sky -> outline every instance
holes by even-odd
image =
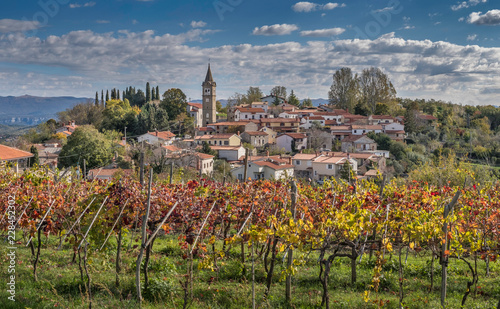
[[[217,83],[217,99],[226,99],[237,92],[244,93],[250,86],[259,87],[267,95],[276,84],[284,86],[301,98],[327,98],[334,71],[347,66],[357,73],[368,67],[378,67],[390,77],[399,97],[443,100],[461,104],[500,105],[500,2],[496,0],[347,0],[340,2],[279,0],[185,0],[181,1],[145,0],[74,1],[70,0],[18,0],[2,3],[0,14],[0,96],[17,95],[94,97],[97,90],[116,88],[123,90],[129,85],[144,89],[146,82],[159,86],[161,93],[170,88],[181,88],[191,100],[201,99],[201,87],[210,61],[214,79]]]

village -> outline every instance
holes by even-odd
[[[386,173],[386,160],[392,157],[390,151],[379,149],[376,141],[368,136],[369,132],[386,134],[392,141],[405,142],[406,135],[403,116],[377,115],[364,116],[352,114],[345,110],[326,105],[303,108],[289,104],[285,98],[272,94],[262,97],[260,101],[249,104],[229,106],[226,115],[218,115],[216,108],[216,85],[209,65],[205,79],[202,84],[202,103],[187,103],[186,114],[193,118],[194,136],[178,136],[170,131],[161,131],[157,130],[137,136],[123,136],[118,146],[123,147],[124,159],[132,161],[127,153],[130,148],[149,149],[154,158],[145,161],[160,161],[163,166],[190,168],[198,173],[210,177],[214,172],[214,160],[223,160],[229,164],[231,177],[235,181],[266,179],[279,179],[295,177],[322,184],[325,179],[336,178],[374,178]],[[58,165],[58,161],[62,146],[58,140],[52,139],[40,144],[32,145],[37,149],[39,164],[49,166],[53,171]],[[139,171],[133,169],[133,164],[119,164],[116,156],[111,163],[105,166],[82,171],[88,178],[110,179],[118,172],[131,175]],[[1,157],[3,162],[14,162],[17,168],[24,166],[33,153],[1,145],[2,153]],[[72,121],[57,128],[54,133],[69,137],[79,126]],[[437,117],[420,113],[416,116],[428,126],[436,126]]]

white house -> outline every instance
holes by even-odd
[[[377,150],[377,143],[373,140],[365,135],[352,135],[343,139],[341,143],[341,150],[344,152],[356,152],[368,150],[372,151]]]
[[[325,126],[325,121],[327,120],[321,116],[306,116],[301,119],[301,123],[300,127],[307,130],[308,129],[310,129],[313,125],[314,123],[318,123],[321,127]]]
[[[224,159],[228,161],[237,161],[243,156],[245,156],[245,148],[242,146],[210,146],[211,149],[217,151],[218,153],[218,158],[220,159]]]
[[[339,177],[342,168],[346,161],[348,161],[354,173],[357,173],[358,166],[357,161],[349,157],[335,157],[324,155],[320,155],[313,160],[312,164],[312,168],[313,172],[312,179],[317,180],[324,180],[333,177]]]
[[[291,152],[295,150],[307,149],[307,137],[305,134],[299,133],[285,133],[278,136],[277,135],[276,142],[278,149],[280,149],[284,148],[286,152]],[[294,143],[294,147],[292,147],[293,145]]]
[[[351,134],[356,135],[361,135],[366,134],[370,132],[379,133],[383,132],[383,129],[381,125],[352,125],[351,128]]]
[[[194,124],[196,128],[202,127],[202,104],[200,103],[188,103],[187,106],[187,114],[194,118]]]
[[[140,143],[144,141],[150,144],[157,144],[168,145],[172,144],[173,141],[176,135],[169,131],[156,131],[154,132],[148,132],[145,134],[139,136],[138,138],[138,142]]]
[[[294,176],[294,166],[290,164],[285,163],[273,160],[272,158],[267,158],[254,161],[248,162],[247,173],[247,177],[253,180],[266,179],[284,179],[289,178]],[[244,179],[244,175],[245,165],[236,168],[231,171],[234,178],[243,181]]]
[[[234,113],[234,121],[256,120],[258,120],[262,118],[268,118],[268,114],[261,108],[256,108],[236,107]]]

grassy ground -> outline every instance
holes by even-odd
[[[72,251],[68,246],[57,252],[58,239],[51,237],[47,247],[44,239],[39,263],[38,282],[34,282],[31,252],[25,241],[17,246],[16,269],[16,302],[9,301],[5,283],[0,291],[0,308],[88,308],[88,299],[85,286],[81,279],[78,263],[71,263]],[[240,253],[239,249],[231,249],[218,272],[197,269],[199,260],[194,260],[193,298],[189,308],[251,308],[251,264],[249,256],[245,263],[246,277],[243,273],[243,265],[239,259]],[[182,259],[176,238],[169,236],[156,240],[149,270],[150,289],[144,292],[143,308],[182,308],[184,294],[180,283],[187,271],[187,262]],[[137,249],[124,253],[120,287],[115,287],[114,249],[101,253],[89,254],[89,269],[92,280],[93,308],[138,308],[135,289],[135,264]],[[358,281],[352,286],[350,280],[350,260],[342,258],[334,260],[329,281],[329,288],[331,308],[378,308],[374,303],[363,301],[364,290],[369,290],[373,274],[374,261],[365,256],[358,266]],[[440,308],[440,265],[435,261],[435,281],[433,290],[429,292],[430,278],[429,256],[416,257],[410,252],[404,271],[405,308]],[[295,308],[321,308],[322,287],[318,277],[319,268],[316,254],[306,255],[296,251],[297,256],[304,256],[304,264],[300,266],[293,280],[292,300],[291,305]],[[490,263],[491,275],[485,278],[485,264],[482,260],[479,264],[479,280],[476,295],[472,292],[464,308],[495,308],[500,298],[500,263]],[[259,308],[285,308],[285,283],[278,280],[283,267],[283,256],[280,254],[270,295],[267,300],[263,299],[265,287],[265,275],[262,260],[256,260],[256,300]],[[370,300],[379,299],[384,300],[384,308],[397,308],[399,294],[397,255],[384,264],[379,293],[371,292]],[[451,259],[449,270],[447,308],[459,308],[470,274],[464,262]],[[0,275],[4,283],[8,277],[7,245],[3,240],[0,244]]]

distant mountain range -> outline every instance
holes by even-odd
[[[57,117],[57,112],[63,111],[74,106],[79,103],[86,102],[90,98],[62,97],[38,97],[26,95],[17,97],[11,96],[4,97],[0,96],[0,124],[15,125],[34,125],[48,120],[48,119]]]

